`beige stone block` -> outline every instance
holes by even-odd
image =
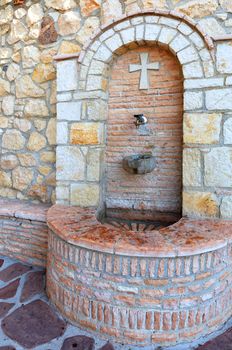
[[[221,126],[222,115],[217,113],[208,114],[204,113],[195,113],[191,114],[185,113],[184,118],[184,123],[183,127],[184,131],[184,143],[189,144],[215,144],[219,143]]]
[[[98,144],[102,143],[103,139],[103,124],[101,123],[97,123],[88,122],[90,123],[83,122],[85,123],[79,122],[81,123],[73,123],[71,126],[70,136],[70,140],[71,144],[78,145],[89,145]]]
[[[55,145],[56,143],[56,120],[57,119],[53,118],[49,120],[46,132],[46,136],[48,140],[48,143],[51,145]]]
[[[56,163],[57,173],[57,179],[61,181],[66,181],[79,180],[81,181],[85,179],[85,168],[86,164],[84,155],[79,148],[71,146],[61,146],[57,147],[57,159]]]
[[[37,83],[43,83],[50,80],[54,80],[56,76],[55,66],[54,68],[53,64],[47,64],[41,63],[39,64],[38,64],[34,71],[32,75],[32,79]]]
[[[45,176],[47,176],[51,173],[53,169],[52,167],[47,165],[42,165],[44,166],[39,166],[38,170],[40,173],[41,174]]]
[[[0,197],[6,198],[10,198],[12,199],[16,198],[17,194],[17,191],[13,190],[14,189],[4,188],[0,188]]]
[[[217,10],[218,6],[218,1],[216,0],[203,0],[205,1],[199,0],[194,0],[190,1],[187,1],[189,2],[177,6],[176,9],[177,10],[193,18],[202,18],[211,15]]]
[[[12,174],[13,184],[13,188],[21,191],[25,190],[30,184],[32,182],[34,174],[33,170],[19,166],[17,168],[13,170]]]
[[[15,120],[14,118],[14,127],[18,129],[23,132],[27,132],[31,129],[32,125],[31,122],[25,119],[16,118]]]
[[[22,150],[25,144],[25,139],[23,135],[22,135],[20,131],[14,129],[10,129],[5,132],[2,138],[2,147],[9,150]]]
[[[114,20],[121,16],[123,12],[122,6],[119,0],[105,0],[103,4],[102,5],[102,20],[103,24],[107,23],[109,21]]]
[[[33,184],[35,185],[31,186],[28,192],[28,196],[32,197],[34,199],[38,199],[42,202],[44,203],[48,201],[49,197],[48,199],[47,187],[45,185],[41,184]]]
[[[35,84],[29,75],[26,75],[16,79],[16,94],[17,98],[34,97],[39,98],[37,97],[42,97],[45,95],[45,91],[40,87]]]
[[[199,150],[197,149],[185,149],[183,153],[183,182],[184,186],[190,186],[192,187],[197,186],[201,186],[201,154]]]
[[[0,115],[0,128],[7,128],[8,126],[8,118],[6,117],[1,117]]]
[[[13,20],[11,23],[11,30],[9,35],[7,39],[8,44],[11,45],[16,43],[19,41],[25,41],[27,37],[28,33],[28,29],[24,24],[23,22],[17,19],[13,19]]]
[[[80,6],[82,15],[87,17],[92,14],[92,13],[98,9],[100,9],[101,4],[101,0],[80,0]]]
[[[0,25],[7,24],[7,23],[11,23],[11,22],[13,19],[13,13],[14,15],[13,7],[9,5],[4,8],[0,10]]]
[[[45,147],[47,143],[45,137],[37,132],[32,132],[31,134],[27,145],[27,149],[31,151],[38,151]]]
[[[148,9],[153,8],[160,8],[164,9],[168,7],[166,0],[142,0],[142,4],[145,9],[148,8]]]
[[[15,103],[15,96],[11,95],[7,96],[5,96],[2,101],[2,109],[4,114],[8,116],[12,115],[14,113]]]
[[[36,159],[34,155],[29,153],[21,153],[23,154],[18,154],[18,158],[21,166],[26,167],[36,166]]]
[[[46,152],[42,152],[40,155],[40,159],[42,162],[49,163],[55,163],[56,159],[56,155],[55,152],[49,151],[44,151]]]
[[[49,115],[49,111],[47,106],[45,100],[39,99],[31,99],[27,101],[25,107],[25,116],[28,117],[48,117]]]
[[[81,20],[80,16],[77,12],[69,11],[62,14],[60,15],[58,21],[58,31],[60,35],[64,36],[76,33],[80,28]]]
[[[205,185],[213,187],[228,187],[232,188],[232,148],[228,147],[218,147],[212,149],[204,155],[205,171]]]
[[[18,160],[16,156],[14,155],[1,155],[0,162],[1,168],[5,170],[11,170],[15,168],[18,164]]]
[[[86,109],[87,107],[87,114],[88,120],[93,120],[97,121],[106,120],[108,115],[108,106],[106,102],[101,100],[90,100],[85,104],[87,104]]]
[[[224,10],[230,12],[232,12],[232,4],[231,0],[219,0],[219,3]]]
[[[100,173],[103,155],[103,153],[102,149],[89,149],[87,156],[87,180],[90,181],[99,181],[100,179]]]
[[[37,47],[33,45],[28,45],[30,46],[25,46],[22,50],[22,60],[23,68],[29,68],[33,67],[40,62],[40,51]]]
[[[33,122],[35,127],[39,132],[45,129],[46,127],[46,120],[40,119],[34,119]]]
[[[13,81],[19,76],[20,72],[20,66],[14,62],[9,65],[7,70],[6,75],[9,81]],[[12,58],[15,57],[14,55]]]
[[[70,41],[62,41],[62,42],[59,48],[58,53],[61,54],[66,54],[79,53],[81,51],[81,47],[78,45]]]
[[[46,4],[47,8],[51,8],[62,11],[66,11],[76,7],[77,5],[75,1],[76,0],[45,0],[45,6]]]
[[[44,14],[42,6],[38,3],[36,4],[32,4],[34,5],[30,6],[27,12],[27,14],[26,21],[28,26],[34,25],[33,24],[38,22],[43,18]]]
[[[76,205],[82,207],[94,207],[98,206],[100,193],[98,184],[93,184],[87,183],[89,184],[75,184],[71,185],[70,193],[71,199],[71,205]]]
[[[219,207],[217,198],[214,194],[207,192],[184,192],[183,195],[183,215],[186,216],[190,217],[199,218],[218,217],[219,213]]]
[[[90,38],[93,34],[100,26],[100,22],[98,17],[90,17],[88,18],[87,18],[81,28],[78,32],[76,38],[76,40],[82,44],[84,44],[86,41],[90,39]]]
[[[0,171],[0,187],[5,187],[10,188],[12,187],[12,183],[11,176],[7,173],[3,171]]]
[[[10,93],[10,83],[7,81],[1,78],[0,79],[0,96],[5,96]]]

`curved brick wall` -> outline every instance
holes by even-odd
[[[210,333],[217,329],[232,315],[230,307],[232,297],[231,284],[231,267],[230,222],[214,221],[193,221],[185,219],[170,227],[159,231],[140,233],[116,229],[106,225],[99,224],[95,218],[94,211],[77,208],[65,208],[61,206],[55,206],[48,213],[48,223],[50,228],[47,279],[47,291],[51,300],[59,309],[62,314],[72,322],[86,329],[90,329],[106,337],[111,336],[124,343],[169,345],[189,341]]]

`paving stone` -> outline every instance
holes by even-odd
[[[44,290],[44,272],[42,271],[38,271],[36,272],[30,272],[32,273],[28,274],[27,279],[24,285],[21,296],[20,301],[23,302],[24,302],[35,295],[43,292]]]
[[[66,328],[66,324],[63,320],[59,319],[50,306],[41,300],[37,300],[25,305],[27,306],[22,306],[16,310],[8,316],[2,321],[2,329],[5,334],[13,340],[19,343],[22,347],[27,348],[32,348],[48,342],[55,338],[62,336]]]
[[[229,329],[228,331],[214,339],[209,341],[203,345],[198,348],[197,350],[232,350],[232,329]]]
[[[94,343],[95,343],[94,339],[89,337],[83,336],[75,336],[66,339],[63,344],[61,350],[71,350],[75,349],[80,350],[93,350],[94,348]]]
[[[8,267],[0,272],[0,280],[7,282],[17,277],[21,276],[32,269],[32,267],[31,266],[27,266],[20,263],[16,263]]]
[[[15,350],[17,349],[11,346],[2,346],[4,347],[0,347],[0,350]]]
[[[6,286],[0,289],[0,299],[6,299],[14,297],[17,291],[20,280],[21,279],[17,279]]]
[[[12,303],[0,302],[0,318],[4,317],[8,312],[14,305],[14,303]]]
[[[114,350],[114,348],[112,344],[108,342],[108,343],[104,345],[104,346],[99,349],[100,350]]]

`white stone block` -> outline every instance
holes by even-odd
[[[139,16],[141,17],[136,17],[131,19],[131,22],[133,26],[144,23],[144,21],[143,17]]]
[[[162,28],[159,38],[159,42],[165,44],[169,44],[173,38],[177,35],[177,30],[176,30],[172,28],[168,28],[164,27],[165,28]]]
[[[195,187],[201,186],[201,154],[199,150],[197,149],[185,149],[183,152],[183,182],[184,186],[188,186]]]
[[[160,24],[162,24],[166,25],[170,27],[177,28],[179,25],[180,23],[181,22],[175,19],[165,17],[161,17],[159,21]]]
[[[145,27],[145,31],[144,40],[152,41],[156,41],[158,37],[159,32],[160,34],[161,27],[160,25],[150,24],[146,24]]]
[[[183,73],[185,78],[198,78],[203,77],[203,71],[201,66],[199,62],[197,61],[196,61],[183,66]]]
[[[225,43],[219,43],[217,46],[217,52],[216,56],[217,70],[221,73],[223,74],[228,73],[232,73],[232,41]]]
[[[128,44],[134,41],[135,41],[135,29],[133,28],[128,28],[128,29],[120,31],[120,34],[122,38],[124,44]]]
[[[110,29],[108,30],[102,34],[101,35],[99,38],[100,41],[102,42],[111,37],[115,34],[114,30],[112,29]]]
[[[105,62],[108,62],[112,56],[112,53],[103,43],[99,48],[94,56],[95,59]]]
[[[78,86],[78,76],[77,61],[75,60],[69,60],[65,61],[59,62],[57,64],[57,91],[65,91],[76,90]]]
[[[189,35],[193,32],[192,28],[188,26],[188,25],[183,22],[182,21],[178,27],[178,30],[183,34],[188,36]]]
[[[114,28],[115,31],[120,31],[131,26],[130,21],[128,20],[126,21],[124,21],[116,25]]]
[[[74,146],[58,146],[56,151],[57,157],[56,163],[57,175],[57,180],[62,181],[81,181],[85,179],[85,158],[83,154],[78,147]]]
[[[221,218],[226,219],[232,219],[232,196],[227,196],[223,198],[222,201],[220,208]]]
[[[107,64],[101,61],[93,60],[91,63],[89,70],[89,74],[92,75],[102,75],[105,69],[107,69]]]
[[[105,43],[109,49],[113,52],[115,51],[122,46],[123,46],[123,43],[119,35],[120,34],[115,34],[115,35],[105,41]]]
[[[57,101],[60,102],[66,102],[71,100],[72,98],[72,94],[70,93],[58,93],[57,96]]]
[[[68,102],[58,103],[57,106],[57,119],[60,120],[75,121],[79,121],[81,118],[81,109],[82,103],[78,101],[79,102]]]
[[[173,39],[169,46],[171,49],[172,50],[176,53],[180,51],[181,50],[182,50],[190,45],[190,42],[181,34],[178,35],[178,36]]]
[[[148,23],[152,24],[153,23],[158,23],[160,17],[158,16],[146,16],[145,18],[145,22]]]
[[[205,154],[204,158],[205,164],[205,185],[215,187],[232,187],[232,148],[224,147],[214,148],[210,152]]]
[[[232,145],[232,118],[230,118],[226,120],[224,124],[223,132],[224,136],[224,144],[228,144]]]
[[[203,106],[203,92],[194,92],[186,91],[184,94],[184,109],[187,111],[201,109]]]
[[[66,122],[58,122],[57,125],[57,129],[56,138],[57,144],[67,144],[68,142],[68,123]]]
[[[227,86],[232,85],[232,76],[230,76],[226,78],[226,84]]]
[[[209,110],[232,110],[232,88],[225,88],[223,89],[217,89],[206,91],[206,108]]]
[[[140,41],[145,39],[144,38],[145,26],[143,25],[137,25],[135,28],[136,31],[135,36],[136,41]]]
[[[224,85],[224,78],[215,78],[211,79],[187,79],[184,83],[184,88],[187,89],[199,89],[211,87],[220,87]]]
[[[91,91],[100,90],[102,89],[102,76],[91,75],[88,77],[87,86],[87,91]]]
[[[56,189],[56,197],[57,201],[68,201],[69,199],[69,187],[57,186]]]
[[[205,44],[203,40],[200,35],[195,32],[193,33],[189,36],[189,39],[194,43],[197,48],[197,49],[201,49],[204,48]]]
[[[191,46],[184,49],[179,52],[178,52],[177,56],[181,64],[184,64],[190,62],[199,60],[198,54],[197,53],[195,49]]]

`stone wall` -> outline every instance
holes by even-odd
[[[122,14],[149,8],[175,9],[194,18],[209,35],[232,33],[232,6],[230,0],[133,0],[122,1],[116,0],[64,0],[22,1],[0,0],[0,7],[0,114],[0,140],[2,148],[0,178],[0,196],[12,198],[29,199],[46,202],[55,201],[55,157],[56,135],[56,67],[52,57],[57,54],[79,53],[83,45],[102,24],[106,24],[109,20],[119,18]],[[232,66],[223,58],[218,63],[218,69],[220,73],[232,73]],[[225,135],[226,143],[230,142],[231,124],[228,112],[225,117]],[[221,44],[218,49],[218,53],[227,51],[230,60],[231,45]],[[210,109],[212,108],[211,96],[214,92],[212,88],[207,102]],[[226,209],[226,203],[231,201],[229,196],[223,204]],[[232,84],[229,76],[225,84]],[[222,154],[229,156],[225,148]],[[215,157],[212,153],[205,157]],[[210,179],[209,186],[214,186]],[[231,108],[228,97],[227,102]]]

